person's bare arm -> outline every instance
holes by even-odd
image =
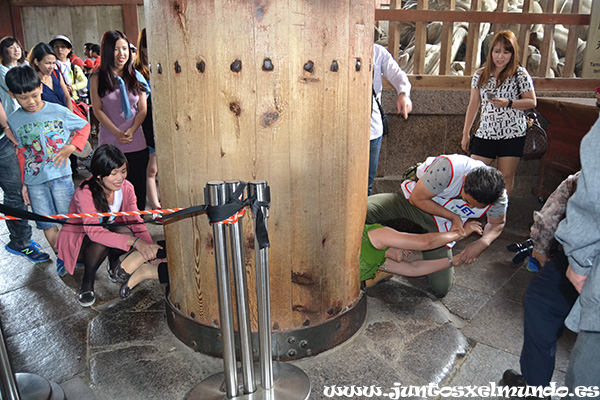
[[[398,262],[387,258],[384,264],[378,269],[381,270],[403,276],[414,277],[427,275],[450,267],[450,262],[448,258],[441,258],[443,259],[431,260],[426,260],[404,261]]]
[[[504,227],[506,220],[505,215],[498,217],[487,217],[487,223],[484,228],[482,237],[476,241],[470,243],[465,247],[464,251],[454,258],[459,258],[461,263],[470,264],[475,261],[478,256],[497,238],[499,237]]]
[[[419,180],[415,186],[409,200],[412,205],[429,214],[439,216],[447,219],[452,222],[452,226],[451,230],[457,230],[461,236],[465,234],[461,218],[456,214],[445,208],[431,199],[436,195],[428,189],[424,184],[422,180]]]
[[[0,126],[5,127],[4,132],[6,136],[11,142],[14,146],[18,146],[18,143],[8,123],[8,119],[4,109],[1,103],[0,104]],[[1,135],[3,133],[1,132],[0,132]]]
[[[397,100],[397,111],[399,115],[402,115],[405,120],[408,118],[408,114],[412,112],[412,102],[410,98],[404,93],[400,93]]]
[[[537,102],[534,90],[529,92],[521,93],[521,99],[514,99],[512,102],[511,108],[522,110],[526,110],[531,109],[536,107]],[[497,108],[508,107],[509,103],[510,103],[509,99],[503,98],[495,98],[490,100],[494,107]]]
[[[470,132],[479,108],[481,103],[480,94],[479,89],[471,88],[469,104],[465,116],[465,121],[463,127],[461,146],[462,150],[466,153],[469,153]]]
[[[138,111],[134,119],[133,125],[125,131],[125,135],[132,140],[134,134],[143,122],[146,116],[147,112],[147,101],[145,92],[141,91],[140,92],[137,108],[138,106]]]
[[[446,232],[437,232],[418,234],[404,232],[400,232],[388,227],[384,227],[372,230],[368,232],[369,238],[373,246],[378,249],[391,248],[409,250],[428,250],[437,248],[451,242],[459,240],[467,236],[474,232],[482,233],[480,222],[472,221],[466,223],[465,236],[456,231]]]

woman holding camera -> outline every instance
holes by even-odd
[[[482,68],[476,71],[472,79],[470,99],[466,114],[461,145],[463,151],[471,153],[471,157],[490,165],[494,159],[498,158],[498,168],[504,176],[508,195],[512,192],[516,169],[523,152],[527,125],[525,111],[536,107],[536,98],[532,79],[524,67],[520,66],[518,56],[519,49],[515,35],[509,31],[501,31],[494,36],[487,59]],[[480,105],[481,109],[480,126],[472,139],[470,136],[470,131]]]

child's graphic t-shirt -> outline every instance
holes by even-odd
[[[8,122],[19,144],[19,148],[24,148],[25,169],[24,183],[28,185],[37,185],[61,177],[71,175],[70,161],[60,167],[55,167],[51,160],[68,141],[71,131],[83,129],[88,122],[76,115],[67,108],[57,104],[46,102],[43,108],[35,113],[29,113],[20,108],[10,115]]]

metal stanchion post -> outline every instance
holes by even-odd
[[[237,371],[235,351],[233,320],[233,313],[231,299],[230,279],[227,252],[226,229],[224,224],[212,224],[213,231],[218,293],[219,311],[223,344],[223,356],[225,383],[227,398],[237,397],[238,391]],[[207,203],[211,206],[220,206],[226,204],[226,189],[224,181],[211,181],[207,183]]]
[[[8,400],[20,400],[20,396],[14,374],[13,373],[3,335],[2,330],[0,325],[0,376],[1,394],[0,398]]]
[[[300,368],[288,363],[272,363],[270,305],[268,259],[268,248],[259,249],[259,245],[255,242],[256,249],[257,285],[260,352],[260,366],[262,386],[257,389],[253,373],[248,373],[246,366],[249,360],[243,360],[243,369],[245,389],[254,388],[252,393],[229,395],[237,392],[237,387],[233,391],[233,386],[237,386],[237,373],[231,369],[235,367],[235,356],[233,347],[233,330],[227,262],[227,255],[225,239],[225,229],[223,224],[213,224],[215,255],[217,266],[217,277],[219,288],[219,309],[223,339],[223,355],[225,367],[225,372],[215,374],[205,379],[188,393],[187,400],[222,400],[233,397],[237,400],[305,400],[309,398],[311,388],[308,376]],[[245,353],[250,356],[250,363],[254,368],[259,366],[251,364],[250,332],[248,319],[249,315],[243,255],[242,250],[241,225],[231,224],[230,231],[231,247],[235,250],[232,255],[233,262],[236,267],[236,289],[238,304],[238,318],[243,359]],[[225,200],[222,196],[225,185],[223,181],[211,181],[207,185],[210,206],[223,205]],[[267,181],[252,181],[248,189],[252,196],[255,192],[259,201],[270,202]],[[228,181],[227,186],[232,194],[240,181]],[[268,207],[262,205],[263,220],[266,229],[266,220],[268,216]],[[242,338],[246,323],[248,327],[247,339]],[[252,385],[246,385],[247,379],[252,379]],[[240,249],[235,251],[236,245],[240,244]],[[239,293],[240,287],[244,290],[244,294]],[[225,380],[226,394],[223,388]],[[255,220],[259,219],[255,214]],[[227,299],[222,299],[227,295]]]
[[[272,348],[271,335],[270,300],[268,258],[268,247],[260,249],[256,235],[255,236],[255,250],[256,282],[258,313],[259,355],[262,387],[265,389],[272,389],[273,384]],[[270,202],[270,197],[266,181],[261,181],[258,180],[249,182],[248,189],[249,197],[256,196],[257,201],[262,202]],[[269,209],[265,206],[261,206],[262,216],[266,229]],[[254,215],[255,227],[257,223],[258,215]]]
[[[255,392],[256,388],[254,380],[254,372],[251,339],[251,330],[249,316],[247,285],[244,256],[243,251],[242,226],[242,219],[241,215],[236,222],[227,224],[228,226],[232,260],[234,273],[239,336],[240,336],[240,346],[242,370],[242,376],[244,387],[244,392],[246,394]],[[240,180],[228,180],[226,184],[229,198],[232,198],[233,194],[240,184]]]

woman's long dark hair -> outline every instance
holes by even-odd
[[[149,80],[149,63],[146,54],[142,49],[147,49],[147,45],[146,28],[144,28],[139,32],[138,43],[138,50],[134,62],[134,68],[142,74],[146,80]]]
[[[102,97],[115,90],[118,86],[114,74],[114,70],[116,66],[114,60],[114,53],[116,42],[120,39],[126,40],[129,48],[130,43],[126,36],[121,32],[117,30],[104,32],[101,43],[101,62],[99,71],[98,88],[98,95]],[[133,67],[133,60],[129,51],[129,56],[123,69],[123,79],[128,90],[135,94],[139,94],[144,89],[137,79]]]
[[[36,72],[39,72],[39,68],[34,61],[40,62],[48,55],[53,55],[57,59],[56,55],[53,49],[47,43],[41,42],[32,48],[29,54],[28,59],[29,63]]]
[[[3,65],[8,66],[6,62],[8,57],[7,49],[11,46],[16,43],[21,49],[21,57],[18,61],[19,64],[23,62],[25,57],[25,52],[23,48],[17,39],[13,37],[8,36],[0,39],[0,60]]]
[[[125,156],[117,147],[111,145],[102,145],[95,151],[90,164],[90,169],[93,176],[80,184],[80,188],[88,187],[91,191],[94,204],[98,212],[109,212],[109,206],[103,186],[101,184],[101,179],[110,175],[113,170],[120,168],[128,162]]]

